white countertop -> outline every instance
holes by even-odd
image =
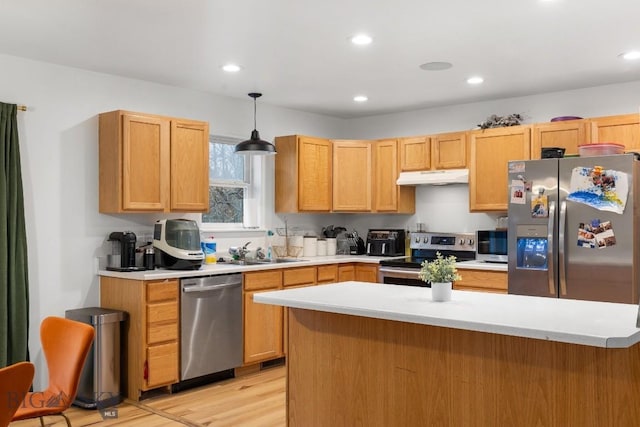
[[[608,348],[626,348],[640,342],[640,329],[635,327],[638,310],[637,305],[525,296],[461,291],[454,290],[452,300],[447,302],[431,302],[431,290],[427,288],[354,282],[341,283],[258,293],[254,295],[254,302],[336,313],[484,332]]]
[[[508,263],[495,263],[483,261],[478,261],[474,260],[472,261],[464,261],[456,263],[456,267],[461,270],[466,269],[482,270],[491,271],[499,271],[508,272]]]
[[[291,268],[341,263],[368,263],[379,264],[380,260],[391,259],[400,259],[405,257],[379,257],[363,255],[358,256],[354,255],[337,255],[333,256],[327,256],[299,258],[299,262],[268,263],[251,265],[240,265],[234,264],[218,263],[207,265],[203,264],[198,270],[176,270],[162,269],[148,270],[136,272],[120,272],[105,270],[98,270],[98,276],[113,277],[136,280],[156,280],[176,278],[195,277],[252,271],[282,268]]]

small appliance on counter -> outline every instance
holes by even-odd
[[[154,226],[154,236],[153,245],[155,249],[156,263],[158,267],[177,270],[194,270],[200,268],[204,259],[204,253],[201,248],[200,234],[196,221],[185,219],[167,219],[159,220]]]
[[[112,271],[134,271],[145,270],[145,267],[136,267],[136,234],[130,231],[123,232],[111,232],[107,240],[113,242],[112,249],[112,253],[107,256],[108,261],[106,269]]]
[[[507,230],[478,230],[476,233],[476,259],[480,261],[495,263],[502,263],[506,264],[508,261],[508,250]]]
[[[367,234],[366,251],[367,255],[374,256],[400,256],[405,255],[405,229],[370,229]]]

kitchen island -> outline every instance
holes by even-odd
[[[361,425],[376,426],[640,426],[640,344],[640,330],[635,327],[638,308],[633,305],[455,291],[451,302],[433,303],[429,288],[347,282],[336,284],[256,294],[254,301],[289,307],[288,382],[287,414],[289,426]]]

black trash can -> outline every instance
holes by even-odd
[[[83,408],[107,408],[116,405],[122,401],[120,387],[120,366],[121,362],[120,339],[121,323],[126,319],[127,313],[123,311],[96,307],[89,307],[80,309],[66,310],[65,314],[66,318],[88,324],[93,326],[95,330],[95,337],[84,366],[81,376],[77,394],[73,404]]]

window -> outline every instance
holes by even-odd
[[[256,186],[252,181],[252,169],[258,169],[251,163],[259,163],[250,156],[238,155],[234,153],[234,147],[241,139],[218,136],[210,136],[209,166],[209,212],[202,214],[202,223],[206,228],[227,229],[235,229],[251,227],[255,228],[257,206],[253,194],[258,192]]]

